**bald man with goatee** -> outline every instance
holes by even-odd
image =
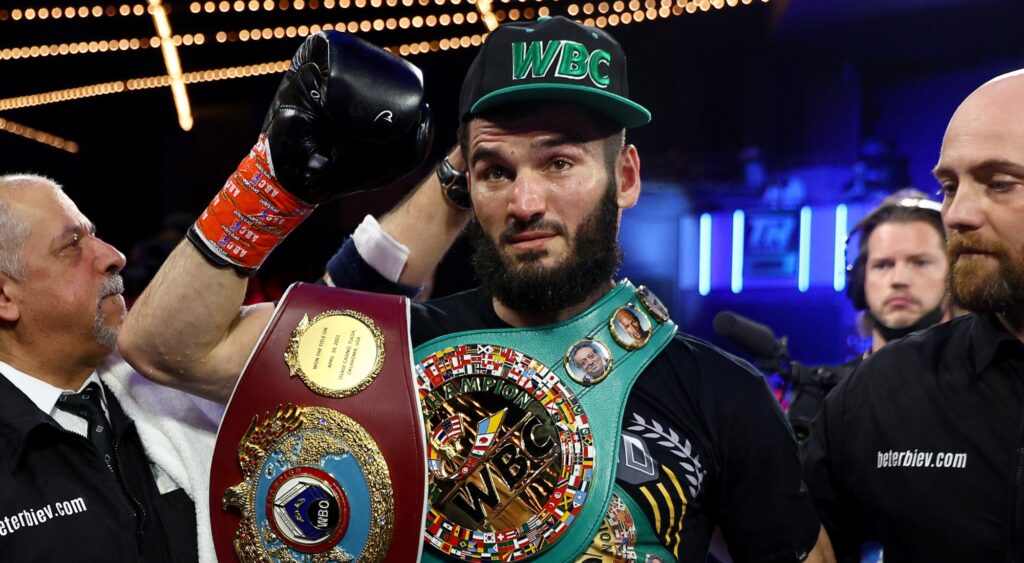
[[[216,428],[222,409],[217,405],[146,380],[132,370],[115,352],[117,335],[126,314],[121,271],[125,265],[125,255],[97,236],[96,228],[55,181],[35,174],[0,174],[0,561],[131,561],[160,562],[215,561],[208,515],[208,478]]]
[[[859,561],[863,552],[882,550],[886,563],[918,561],[1017,561],[1024,557],[1024,404],[1024,138],[1024,72],[1018,71],[992,79],[966,98],[949,121],[934,174],[943,192],[942,218],[948,234],[949,286],[955,301],[974,312],[882,347],[830,395],[815,423],[805,455],[805,478],[815,497],[840,561]]]

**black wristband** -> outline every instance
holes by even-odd
[[[218,268],[231,268],[235,269],[237,273],[244,277],[251,277],[255,275],[258,269],[254,268],[251,269],[242,267],[226,260],[209,248],[194,225],[186,231],[186,238],[203,256],[210,264]]]
[[[436,169],[436,173],[441,185],[442,192],[445,196],[452,204],[461,209],[468,209],[472,206],[465,172],[455,170],[446,157],[439,164]]]

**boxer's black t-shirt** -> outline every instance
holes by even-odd
[[[797,561],[815,545],[820,524],[809,495],[801,483],[797,446],[783,415],[761,375],[745,363],[694,337],[678,334],[639,377],[627,399],[623,422],[617,482],[641,508],[664,546],[681,561],[705,562],[713,529],[720,526],[734,561]],[[414,345],[458,331],[509,327],[495,313],[489,297],[478,289],[412,306],[412,339]]]

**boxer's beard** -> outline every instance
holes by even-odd
[[[97,309],[92,332],[94,338],[100,345],[112,349],[116,347],[119,328],[119,324],[114,326],[110,326],[105,323],[105,316],[102,310],[102,300],[106,297],[111,295],[123,293],[124,289],[123,284],[123,279],[118,273],[108,277],[101,288],[97,302]]]
[[[514,258],[504,251],[481,229],[475,218],[470,224],[469,231],[474,244],[473,264],[482,286],[488,293],[513,310],[543,314],[556,312],[580,303],[613,277],[621,262],[622,253],[617,241],[618,217],[615,183],[611,180],[602,199],[581,224],[573,238],[569,242],[567,256],[559,263],[547,268],[539,263],[548,251],[527,252]],[[520,232],[542,229],[551,230],[565,237],[565,229],[563,225],[539,219],[528,223],[518,223],[507,228],[499,235],[500,241]]]
[[[1000,314],[1017,331],[1024,329],[1024,249],[1013,252],[1000,242],[984,242],[973,239],[968,235],[958,235],[954,233],[950,235],[947,251],[951,265],[948,285],[953,301],[972,312],[988,312]],[[966,248],[978,250],[988,253],[996,260],[998,265],[994,270],[982,259],[977,262],[969,260],[958,260],[959,255]]]

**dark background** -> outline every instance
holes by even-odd
[[[651,109],[655,121],[628,134],[641,151],[643,176],[652,199],[674,202],[669,222],[702,213],[763,206],[765,188],[800,175],[808,189],[803,201],[828,205],[863,196],[849,191],[860,170],[875,195],[913,184],[932,192],[936,188],[930,176],[946,121],[962,98],[989,77],[1024,66],[1024,2],[1016,0],[756,0],[750,4],[717,1],[680,15],[607,28],[619,39],[629,57],[632,98]],[[195,125],[190,132],[179,128],[170,90],[164,87],[0,111],[0,118],[75,141],[81,149],[73,154],[0,130],[0,173],[31,171],[55,178],[99,227],[100,235],[137,260],[147,261],[139,243],[157,235],[170,215],[196,216],[254,142],[279,76],[261,76],[188,85]],[[812,287],[809,292],[751,287],[741,293],[716,290],[701,296],[679,280],[689,266],[685,240],[657,235],[646,218],[665,219],[666,210],[639,206],[624,226],[625,274],[656,289],[685,330],[710,337],[710,317],[725,307],[754,317],[791,336],[793,355],[814,362],[838,361],[864,344],[853,335],[853,314],[843,294],[830,287]],[[192,13],[190,1],[167,1],[173,34],[206,34],[206,44],[178,47],[185,72],[289,59],[301,38],[217,43],[214,34],[255,28],[474,11],[473,3],[339,8],[296,8],[223,13]],[[383,213],[408,190],[408,182],[368,194],[358,194],[324,205],[271,258],[257,280],[258,298],[275,296],[290,281],[317,277],[325,261],[366,213]],[[91,84],[167,74],[158,48],[129,51],[23,58],[0,57],[0,107],[11,98]],[[150,16],[26,19],[25,9],[81,6],[120,9],[107,1],[3,0],[0,4],[0,50],[81,41],[153,37],[154,27]],[[433,162],[454,140],[457,96],[463,74],[476,51],[473,47],[408,56],[423,70],[437,125]],[[486,32],[482,22],[441,27],[361,33],[361,37],[385,46]],[[437,292],[445,293],[471,284],[462,243],[440,269]],[[495,11],[546,7],[554,14],[568,14],[573,2],[495,2]],[[654,260],[630,261],[631,248],[653,246],[659,250]],[[764,177],[744,174],[754,154]]]

